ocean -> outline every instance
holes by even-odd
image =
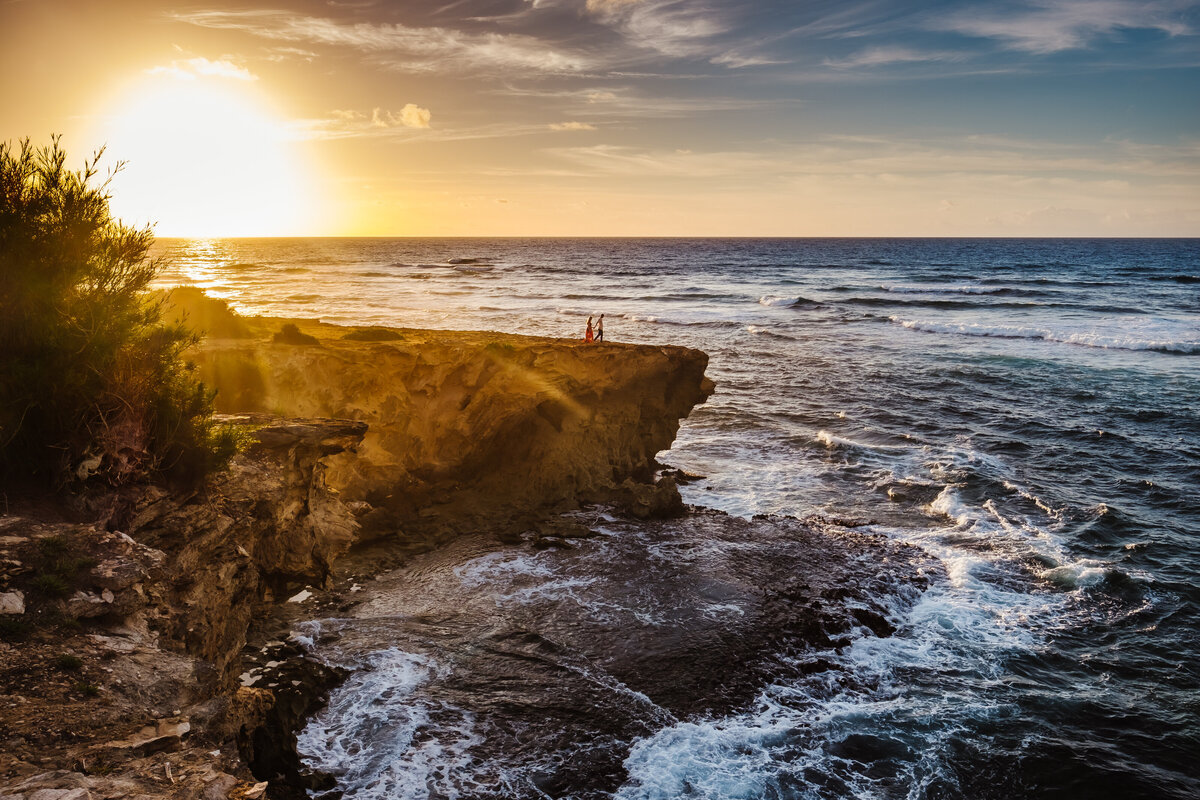
[[[863,519],[869,533],[913,544],[938,563],[944,576],[889,612],[895,635],[860,638],[830,657],[844,679],[835,685],[795,679],[766,680],[740,709],[678,718],[614,685],[639,721],[597,743],[529,745],[518,763],[487,747],[500,712],[459,690],[439,693],[468,634],[441,634],[401,610],[369,620],[319,620],[307,631],[317,654],[358,670],[300,736],[307,763],[334,773],[347,798],[420,797],[818,798],[1081,797],[1193,798],[1200,791],[1200,240],[828,239],[246,239],[160,241],[156,251],[171,260],[160,284],[195,283],[247,314],[317,318],[336,324],[491,330],[579,339],[588,316],[602,315],[611,341],[683,345],[707,351],[717,393],[684,422],[674,447],[659,460],[704,478],[682,488],[686,502],[746,518],[760,514]],[[429,571],[460,595],[483,596],[490,615],[562,627],[602,618],[653,633],[657,619],[654,581],[600,574],[586,560],[530,551],[474,552],[469,547]],[[634,568],[665,541],[627,522],[603,519],[607,536],[587,543],[598,560],[625,558]],[[547,783],[539,777],[589,753],[588,747],[615,751],[621,768],[609,784]],[[588,686],[606,687],[603,659],[575,651],[561,665],[586,657]],[[756,541],[718,545],[753,552]],[[738,611],[714,604],[713,620]]]

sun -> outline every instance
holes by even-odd
[[[111,186],[113,211],[129,223],[155,223],[157,235],[195,237],[300,235],[309,234],[320,213],[315,202],[313,167],[304,160],[300,145],[285,123],[272,114],[269,102],[252,87],[215,77],[183,80],[166,76],[147,76],[125,91],[99,119],[100,124],[90,138],[107,146],[106,157],[128,162]]]

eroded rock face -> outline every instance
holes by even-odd
[[[325,484],[323,458],[355,448],[367,429],[362,421],[245,419],[256,442],[224,472],[194,494],[181,496],[160,488],[147,490],[132,510],[109,520],[125,519],[124,531],[107,530],[104,525],[0,517],[0,593],[11,598],[7,634],[21,633],[16,643],[0,642],[0,696],[7,698],[0,721],[0,794],[23,798],[68,796],[226,797],[239,781],[248,791],[255,786],[231,743],[264,725],[263,715],[231,687],[249,625],[267,596],[297,582],[323,586],[335,561],[352,543],[357,526],[351,513]],[[223,754],[212,749],[223,742],[229,745]],[[73,768],[39,773],[46,766]]]
[[[493,526],[547,509],[567,507],[581,500],[614,500],[632,491],[620,486],[629,479],[644,484],[652,479],[655,454],[669,447],[683,418],[713,391],[704,375],[707,355],[687,348],[613,344],[585,345],[571,341],[486,333],[397,330],[400,339],[380,344],[337,340],[343,329],[314,325],[305,331],[324,334],[321,348],[288,347],[262,342],[214,342],[199,355],[204,380],[217,387],[220,410],[232,412],[272,409],[289,414],[348,418],[368,422],[369,430],[354,459],[333,459],[327,478],[349,500],[369,500],[389,513],[382,528],[410,532],[434,529],[468,530],[484,521]],[[654,500],[638,495],[644,508],[678,506],[670,497]],[[661,491],[677,499],[673,486]]]
[[[108,507],[104,522],[86,525],[0,518],[0,599],[7,630],[26,630],[17,644],[0,642],[0,691],[20,710],[0,716],[0,793],[28,799],[41,791],[86,796],[200,797],[249,796],[266,788],[247,771],[294,772],[294,764],[268,765],[270,753],[295,753],[268,740],[302,715],[322,685],[291,695],[233,686],[248,628],[264,602],[328,583],[334,563],[360,535],[362,522],[429,543],[483,524],[491,528],[542,525],[544,512],[586,500],[618,501],[644,517],[675,513],[681,509],[673,481],[652,484],[656,453],[670,446],[682,418],[711,393],[705,354],[680,348],[609,345],[587,347],[566,341],[486,334],[401,331],[393,342],[348,342],[323,336],[319,349],[249,341],[215,343],[201,354],[206,380],[219,389],[224,412],[271,412],[245,415],[257,442],[229,468],[193,493],[126,488]],[[563,547],[577,532],[559,525],[537,540]],[[242,743],[244,762],[231,746]]]
[[[279,593],[295,582],[322,585],[330,575],[334,561],[352,545],[358,524],[338,496],[326,487],[324,457],[353,449],[366,433],[366,423],[343,420],[276,420],[245,418],[246,424],[263,424],[253,434],[257,442],[224,473],[214,477],[199,495],[181,501],[161,490],[150,495],[129,526],[133,537],[172,552],[168,636],[186,644],[190,652],[214,664],[218,675],[227,679],[230,665],[244,643],[246,630],[259,600],[268,593]]]

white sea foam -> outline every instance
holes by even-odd
[[[908,452],[925,449],[920,444],[907,445],[898,445],[867,443],[848,438],[835,435],[825,430],[819,430],[814,439],[828,448],[853,448],[879,452],[893,453],[898,452]]]
[[[1049,516],[1057,520],[1063,519],[1064,509],[1055,509],[1046,503],[1034,494],[1010,481],[1003,481],[1004,487],[1016,493],[1027,500],[1031,502]]]
[[[473,761],[469,751],[483,740],[475,731],[472,714],[421,698],[418,690],[440,673],[439,664],[425,656],[392,648],[367,655],[364,665],[331,694],[328,705],[310,720],[297,739],[297,748],[306,766],[335,776],[345,797],[360,800],[382,800],[392,798],[460,797]]]
[[[680,723],[634,745],[625,763],[630,781],[615,794],[616,800],[672,800],[683,796],[716,800],[732,800],[767,797],[768,780],[778,768],[771,743],[782,740],[795,724],[787,715],[766,712],[753,716],[733,717],[717,721]]]
[[[1081,588],[1095,585],[1104,581],[1111,568],[1103,562],[1091,559],[1082,559],[1075,562],[1045,570],[1039,573],[1040,577],[1063,588],[1072,589]]]
[[[904,319],[893,314],[888,320],[909,329],[931,333],[947,333],[967,336],[1020,339],[1037,339],[1103,349],[1140,350],[1171,352],[1189,354],[1200,353],[1200,330],[1193,324],[1141,326],[1153,339],[1129,334],[1127,323],[1125,332],[1115,325],[1103,327],[1092,326],[1075,330],[1034,325],[990,324],[981,323]]]
[[[677,723],[635,743],[625,764],[630,780],[616,795],[623,800],[679,797],[730,798],[786,795],[814,799],[824,795],[806,776],[814,773],[842,783],[838,795],[865,799],[892,795],[896,786],[908,787],[908,797],[921,797],[930,784],[956,785],[951,763],[958,733],[976,720],[1007,711],[978,686],[1001,680],[1014,654],[1037,652],[1051,632],[1072,623],[1068,593],[1030,592],[1025,563],[1055,564],[1036,576],[1072,591],[1102,580],[1109,568],[1101,561],[1072,559],[1054,529],[1064,523],[1062,512],[1009,480],[1004,489],[1029,504],[1031,517],[1004,510],[998,498],[970,501],[959,484],[946,484],[926,508],[931,517],[928,528],[874,529],[915,544],[940,561],[949,579],[936,582],[908,608],[898,607],[888,616],[899,631],[892,637],[861,636],[840,654],[828,656],[842,667],[792,684],[769,687],[749,712],[716,719]],[[965,479],[972,471],[1005,474],[1005,463],[962,446],[935,453],[920,448],[921,460],[880,451],[879,458],[893,458],[895,480],[928,487],[935,477]],[[852,734],[896,748],[895,774],[875,777],[838,754],[838,744]],[[846,446],[852,442],[822,431],[817,438],[828,446]],[[838,674],[856,676],[850,685],[838,684]],[[869,450],[872,446],[854,441],[853,446]]]
[[[789,296],[767,295],[759,298],[758,304],[769,307],[785,307],[794,305],[803,299],[798,296]]]
[[[1006,287],[1000,287],[969,285],[883,285],[879,288],[892,293],[913,294],[931,293],[942,294],[965,294],[982,295],[1002,293],[1010,290]]]

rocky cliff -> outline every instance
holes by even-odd
[[[682,418],[711,392],[704,353],[681,348],[583,343],[492,334],[402,330],[367,333],[367,341],[341,339],[347,330],[311,323],[272,342],[280,321],[247,321],[246,338],[209,341],[198,354],[204,378],[218,389],[219,411],[238,413],[253,439],[248,450],[201,489],[185,492],[149,487],[114,498],[100,520],[83,523],[0,515],[0,798],[177,797],[260,797],[279,771],[270,759],[289,748],[282,720],[295,721],[320,689],[237,686],[249,626],[267,605],[306,585],[322,587],[365,523],[387,542],[432,543],[482,524],[492,530],[533,525],[547,512],[590,500],[614,500],[642,515],[678,508],[679,496],[670,480],[654,482],[655,454],[670,446]],[[274,796],[295,796],[299,789],[274,782]]]
[[[681,347],[600,344],[489,333],[372,329],[389,341],[365,342],[342,338],[348,329],[303,322],[301,334],[315,338],[316,344],[291,344],[263,339],[211,340],[198,355],[204,380],[218,389],[219,410],[230,412],[254,411],[366,421],[369,431],[354,458],[332,459],[327,479],[349,501],[367,501],[384,511],[374,516],[374,527],[408,536],[461,532],[480,525],[520,524],[529,514],[589,500],[619,500],[636,512],[678,505],[678,494],[669,482],[649,494],[657,453],[670,447],[682,418],[713,391],[705,376],[706,354]]]
[[[233,743],[247,739],[274,703],[270,692],[236,689],[236,675],[250,622],[275,587],[294,581],[323,584],[336,558],[349,549],[357,523],[324,481],[323,458],[354,448],[367,426],[354,421],[246,419],[253,441],[226,471],[192,493],[148,487],[109,506],[122,509],[97,523],[48,522],[28,517],[0,516],[0,596],[4,604],[0,645],[0,773],[9,785],[2,797],[71,798],[133,796],[201,797],[210,786],[227,793],[249,776]]]

